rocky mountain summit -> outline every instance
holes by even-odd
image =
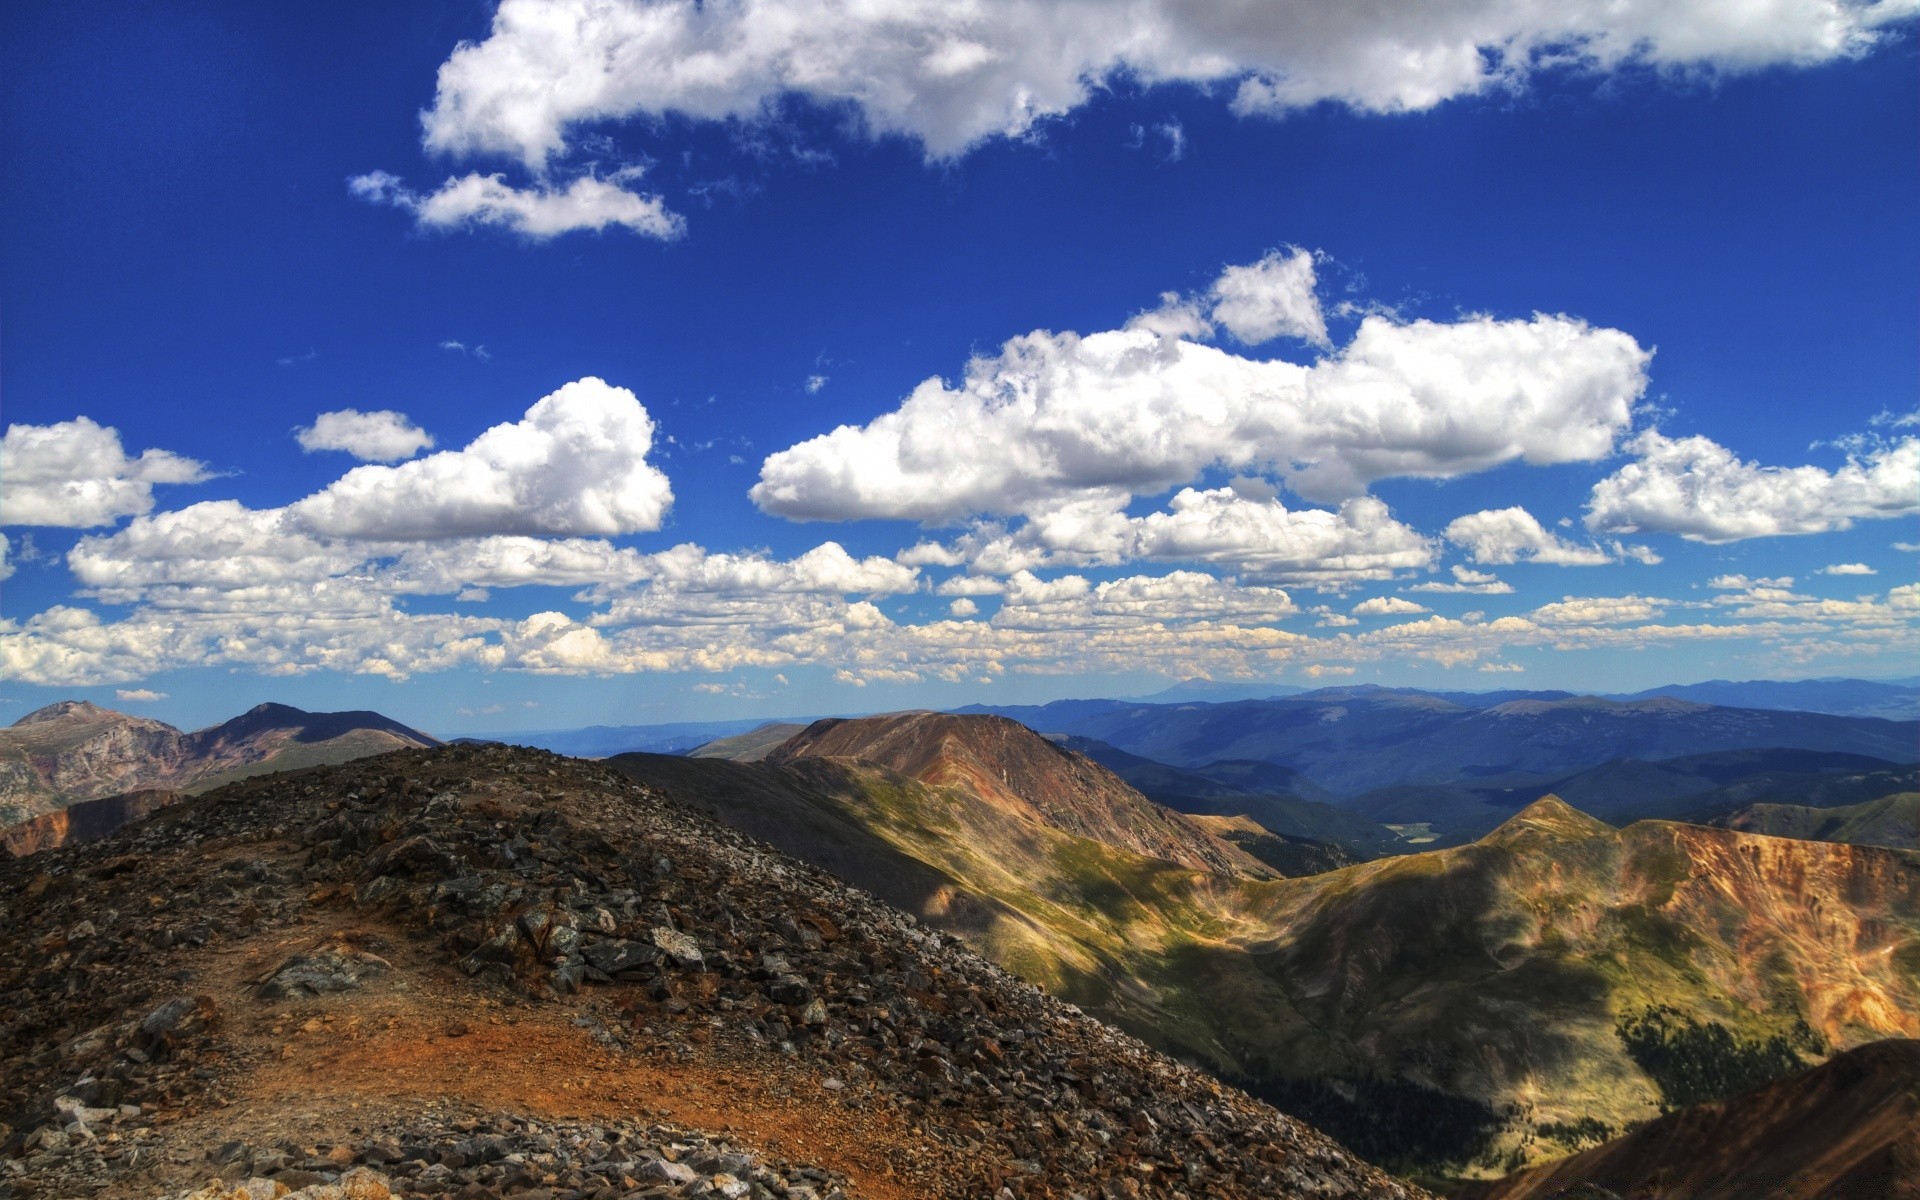
[[[81,701],[64,701],[39,709],[0,731],[0,829],[7,832],[7,848],[18,855],[60,844],[69,837],[99,836],[150,811],[162,797],[149,795],[143,804],[101,804],[66,821],[59,815],[79,802],[110,800],[131,792],[197,792],[261,772],[347,761],[400,748],[438,746],[438,740],[375,712],[312,713],[282,704],[264,703],[227,722],[192,732]]]
[[[601,766],[508,747],[449,747],[243,781],[168,807],[104,840],[0,863],[0,990],[0,1197],[322,1194],[487,1197],[911,1197],[1418,1197],[1417,1190],[1359,1161],[1319,1133],[1045,995],[897,909]]]

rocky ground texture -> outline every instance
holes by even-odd
[[[1055,1001],[897,910],[595,764],[516,748],[454,746],[250,780],[167,809],[105,841],[0,864],[0,1185],[0,1199],[81,1196],[440,1196],[610,1200],[657,1196],[846,1197],[1415,1197],[1418,1191],[1358,1161],[1319,1133]]]

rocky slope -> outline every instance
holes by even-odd
[[[1902,1200],[1920,1197],[1920,1042],[1891,1039],[1855,1049],[1807,1071],[1722,1103],[1692,1107],[1666,1116],[1622,1138],[1555,1163],[1462,1193],[1462,1200],[1597,1200],[1608,1196],[1626,1198],[1686,1197],[1690,1200],[1742,1200],[1759,1195],[1784,1200],[1812,1200],[1817,1197]]]
[[[1104,767],[1053,744],[1017,722],[994,716],[918,712],[871,718],[821,720],[783,742],[764,758],[773,766],[805,758],[850,759],[878,766],[933,787],[952,787],[1006,813],[1088,839],[1197,870],[1262,877],[1271,874],[1266,867],[1181,814],[1152,803]]]
[[[185,793],[164,790],[146,789],[89,800],[83,800],[29,819],[0,831],[0,846],[11,855],[22,856],[63,845],[97,840],[166,806],[187,798]]]
[[[265,1194],[339,1181],[339,1194],[484,1197],[776,1196],[811,1197],[1413,1197],[1417,1191],[1359,1162],[1316,1132],[1044,995],[878,900],[600,766],[502,747],[448,747],[245,781],[167,808],[103,841],[0,863],[0,990],[0,1197],[150,1196],[258,1176]]]
[[[439,745],[435,739],[374,712],[311,713],[284,705],[265,703],[227,722],[188,734],[158,721],[130,716],[81,701],[65,701],[37,710],[0,732],[0,830],[87,801],[145,789],[196,792],[257,773],[350,760],[399,748]],[[52,819],[11,843],[58,844],[64,824]],[[103,831],[113,806],[101,806],[84,817],[69,820],[65,827]]]

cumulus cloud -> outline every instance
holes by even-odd
[[[493,426],[460,451],[445,451],[396,466],[361,466],[322,491],[292,505],[287,512],[297,527],[320,535],[395,540],[418,540],[492,534],[611,535],[657,529],[673,499],[666,476],[646,461],[654,433],[654,423],[633,393],[592,376],[567,384],[536,403],[521,421]]]
[[[210,477],[205,464],[164,450],[150,449],[133,458],[125,453],[118,431],[84,417],[44,426],[10,424],[0,443],[0,524],[85,528],[109,524],[121,517],[146,513],[153,508],[152,488],[157,484],[196,484]]]
[[[0,581],[10,578],[14,573],[16,569],[13,562],[11,543],[6,535],[0,533]]]
[[[1352,612],[1357,615],[1401,615],[1427,613],[1431,610],[1423,606],[1400,597],[1383,597],[1368,598],[1353,607]]]
[[[1434,555],[1430,541],[1393,517],[1384,503],[1370,496],[1349,500],[1336,511],[1290,508],[1242,480],[1239,487],[1203,490],[1184,488],[1170,499],[1167,510],[1132,517],[1102,498],[1059,504],[1035,512],[1016,530],[988,522],[956,540],[948,554],[980,573],[1003,574],[1049,566],[1103,566],[1142,560],[1210,563],[1269,581],[1331,583],[1392,577],[1395,571],[1428,567]]]
[[[434,444],[433,437],[418,427],[404,414],[389,410],[362,412],[352,409],[319,413],[312,425],[296,429],[296,439],[305,452],[343,451],[363,461],[392,462],[409,458]]]
[[[400,178],[385,171],[375,171],[349,179],[350,194],[369,202],[396,207],[412,214],[421,227],[444,230],[490,226],[506,229],[538,242],[577,230],[604,231],[610,227],[624,228],[643,236],[671,242],[685,233],[685,219],[667,209],[660,196],[639,194],[620,185],[632,172],[611,180],[583,174],[563,186],[538,185],[524,189],[507,183],[501,175],[472,173],[447,179],[438,190],[424,195],[411,189]]]
[[[1217,348],[1138,327],[1089,335],[1037,332],[1009,341],[995,357],[975,359],[958,387],[927,379],[896,409],[863,426],[845,426],[768,457],[751,495],[762,510],[797,520],[905,518],[933,525],[957,523],[974,514],[1011,515],[1093,500],[1118,509],[1128,498],[1188,483],[1210,468],[1274,472],[1308,500],[1339,501],[1358,496],[1374,480],[1400,476],[1448,478],[1519,460],[1534,464],[1590,461],[1610,454],[1645,386],[1648,354],[1628,335],[1557,315],[1522,321],[1472,317],[1454,323],[1400,322],[1375,314],[1364,319],[1349,344],[1310,367],[1238,357]]]
[[[1533,621],[1546,625],[1606,625],[1649,620],[1662,614],[1667,601],[1630,595],[1623,597],[1567,597],[1560,601],[1540,606],[1530,615]]]
[[[1581,546],[1566,541],[1546,529],[1526,509],[1516,506],[1498,510],[1487,510],[1460,517],[1449,523],[1444,532],[1445,539],[1467,549],[1474,561],[1481,564],[1509,564],[1526,561],[1568,566],[1600,565],[1614,561],[1613,556],[1596,546]]]
[[[1707,587],[1717,590],[1744,590],[1752,588],[1791,588],[1795,582],[1794,576],[1765,577],[1751,577],[1738,573],[1715,576],[1708,581]]]
[[[1285,335],[1324,346],[1329,344],[1324,315],[1315,292],[1314,256],[1303,249],[1287,253],[1274,251],[1252,265],[1228,267],[1212,286],[1210,317],[1242,343],[1253,346]]]
[[[1831,576],[1872,576],[1878,573],[1876,569],[1867,564],[1855,562],[1834,564],[1822,568],[1816,573]]]
[[[1178,571],[1162,576],[1133,576],[1096,583],[1076,574],[1046,581],[1026,571],[1009,577],[1001,608],[992,619],[1001,628],[1078,628],[1219,619],[1271,622],[1293,615],[1299,610],[1286,591],[1271,587],[1238,585],[1200,572]],[[1264,633],[1284,640],[1299,637],[1293,634],[1268,629]]]
[[[1452,582],[1428,581],[1413,585],[1408,590],[1413,592],[1443,594],[1510,594],[1514,591],[1513,587],[1490,573],[1477,572],[1463,566],[1456,564],[1449,568],[1454,578]]]
[[[168,694],[145,688],[135,688],[133,689],[116,689],[116,696],[119,700],[129,702],[154,702],[168,698]]]
[[[1718,544],[1755,537],[1818,533],[1849,528],[1856,519],[1892,517],[1920,513],[1920,438],[1908,438],[1853,454],[1836,472],[1809,465],[1794,467],[1765,466],[1746,461],[1705,436],[1670,438],[1649,429],[1626,446],[1637,459],[1594,486],[1588,505],[1586,527],[1598,531],[1673,533],[1692,541]]]
[[[440,69],[435,100],[423,117],[426,145],[435,152],[515,155],[536,172],[567,151],[572,128],[610,119],[673,114],[714,121],[759,120],[792,94],[855,113],[869,132],[914,137],[936,158],[957,155],[986,137],[1022,135],[1046,118],[1069,112],[1118,76],[1156,83],[1223,84],[1239,112],[1282,112],[1330,100],[1373,113],[1415,111],[1493,87],[1518,85],[1541,65],[1607,70],[1627,63],[1729,69],[1820,62],[1864,52],[1887,24],[1912,15],[1908,4],[1810,0],[1785,6],[1745,6],[1698,0],[1656,5],[1596,6],[1560,0],[1517,6],[1490,0],[1461,0],[1441,6],[1402,0],[1366,8],[1238,2],[1199,6],[1163,0],[1121,6],[1010,0],[990,4],[808,3],[798,0],[502,0],[486,39],[460,45]]]

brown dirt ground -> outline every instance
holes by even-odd
[[[231,1104],[178,1119],[162,1113],[172,1147],[213,1146],[230,1139],[324,1144],[347,1140],[351,1129],[411,1115],[427,1103],[446,1102],[542,1118],[619,1117],[721,1135],[770,1156],[844,1172],[857,1195],[872,1200],[920,1200],[952,1178],[953,1152],[911,1125],[902,1113],[864,1099],[865,1085],[849,1078],[838,1094],[821,1086],[827,1074],[803,1062],[757,1053],[750,1062],[732,1062],[695,1027],[686,1038],[651,1043],[616,1011],[611,989],[545,1004],[526,1004],[486,994],[450,967],[413,947],[402,934],[344,913],[318,910],[312,923],[240,940],[199,961],[204,971],[189,987],[218,1001],[230,1056],[220,1082]],[[396,968],[351,993],[269,1003],[256,997],[251,986],[289,956],[337,940],[373,947]],[[600,1043],[593,1027],[602,1021],[637,1038],[632,1050]]]

